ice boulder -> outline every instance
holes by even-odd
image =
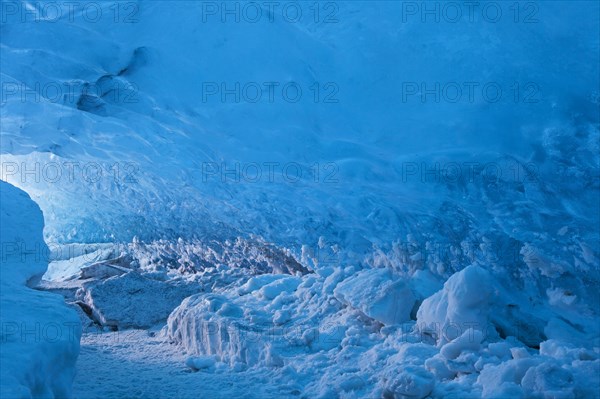
[[[262,287],[259,292],[262,297],[268,300],[272,300],[282,293],[287,293],[294,292],[297,288],[301,281],[300,277],[287,277],[282,279],[277,280]]]
[[[518,358],[518,357],[501,363],[497,365],[488,365],[484,367],[477,379],[476,384],[482,388],[482,396],[488,398],[524,397],[521,385],[521,382],[524,376],[529,369],[539,364],[541,359],[532,357],[526,357]]]
[[[394,276],[390,270],[383,268],[379,269],[367,269],[359,272],[347,278],[337,285],[334,291],[335,298],[347,305],[361,311],[366,315],[386,325],[398,324],[410,320],[411,312],[416,303],[416,298],[413,292],[406,282]]]
[[[186,361],[186,365],[194,371],[210,369],[215,365],[216,361],[216,356],[201,356],[199,357],[189,357]]]
[[[482,331],[485,335],[489,330],[490,324],[489,320],[490,300],[494,294],[493,278],[487,270],[477,265],[471,265],[456,273],[447,280],[442,290],[424,300],[417,313],[417,324],[423,331],[428,332],[436,337],[438,345],[442,346],[448,342],[461,336],[466,330],[471,329]]]
[[[461,353],[465,351],[479,351],[481,342],[484,338],[482,332],[479,330],[467,329],[462,335],[441,347],[440,353],[444,358],[452,360],[458,358]]]
[[[435,382],[433,374],[421,367],[407,366],[402,369],[395,375],[386,382],[386,387],[383,391],[383,397],[386,399],[421,399],[426,397],[432,392]]]
[[[527,393],[528,398],[535,396],[546,399],[563,398],[567,399],[576,397],[574,392],[575,382],[572,373],[563,367],[557,362],[545,362],[530,368],[525,374],[521,382],[522,386]]]

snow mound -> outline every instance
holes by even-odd
[[[280,357],[281,352],[290,351],[290,338],[285,334],[294,332],[280,327],[276,327],[268,313],[241,303],[237,303],[223,296],[212,294],[199,294],[186,299],[180,305],[169,317],[167,329],[167,334],[169,338],[183,346],[188,353],[205,356],[215,356],[221,361],[235,368],[259,365],[266,366],[282,366],[283,362]]]
[[[459,331],[459,336],[464,331],[472,328],[487,332],[490,325],[489,318],[492,297],[494,290],[493,281],[489,272],[479,266],[471,265],[450,277],[446,282],[443,289],[425,300],[420,307],[417,314],[417,321],[425,330],[437,334],[436,338],[438,345],[442,345],[457,337],[450,335]]]
[[[71,387],[75,371],[75,364],[79,351],[79,341],[81,334],[81,324],[76,312],[66,306],[62,297],[51,293],[36,291],[26,286],[26,282],[34,282],[40,279],[48,266],[43,256],[48,250],[43,238],[43,220],[41,211],[27,194],[7,183],[0,181],[1,215],[0,225],[2,242],[0,292],[0,318],[2,327],[1,340],[1,375],[0,396],[4,398],[30,397],[63,398],[71,396]]]

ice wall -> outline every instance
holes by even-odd
[[[2,248],[0,288],[1,356],[1,396],[5,398],[28,398],[32,397],[59,398],[70,397],[75,370],[75,364],[79,351],[79,341],[81,333],[81,323],[74,310],[67,308],[61,296],[39,291],[29,288],[26,284],[40,278],[46,269],[48,252],[42,235],[43,223],[42,212],[26,193],[5,182],[0,182],[1,212],[1,234]]]

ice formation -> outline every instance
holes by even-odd
[[[4,398],[39,397],[70,397],[72,390],[72,386],[81,333],[81,325],[73,309],[69,309],[59,295],[37,291],[27,285],[39,280],[48,266],[42,255],[47,249],[42,232],[44,223],[41,211],[26,193],[4,182],[0,182],[0,197],[2,204],[0,225],[2,238],[1,289],[0,293],[1,347],[0,366],[1,374],[0,395]]]
[[[62,15],[47,14],[54,8],[43,2],[3,2],[0,49],[2,190],[2,397],[70,397],[75,370],[74,398],[168,397],[337,398],[598,398],[600,385],[600,127],[599,4],[594,2],[486,2],[469,18],[467,4],[432,2],[430,13],[422,2],[290,2],[288,6],[249,2],[208,2],[141,1],[92,3],[97,16],[91,19],[89,3],[57,4]],[[464,12],[458,21],[432,17],[431,13],[452,7]],[[63,327],[59,339],[43,339],[55,323]],[[484,87],[500,88],[503,95],[492,102]],[[501,9],[496,22],[481,10]],[[291,7],[303,11],[298,20],[290,21]],[[249,10],[259,10],[261,19],[249,22]],[[76,366],[81,329],[82,353]],[[458,88],[463,96],[448,98]]]

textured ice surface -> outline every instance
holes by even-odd
[[[2,241],[0,291],[0,318],[2,327],[0,352],[1,378],[0,390],[2,398],[15,398],[38,397],[58,398],[67,397],[71,395],[81,332],[81,325],[74,311],[66,306],[60,295],[37,291],[26,286],[27,281],[38,280],[45,271],[47,264],[41,255],[46,247],[42,234],[43,226],[43,217],[39,208],[26,193],[0,180],[1,219],[0,224]]]
[[[504,17],[492,24],[478,13],[474,20],[423,22],[421,15],[403,15],[409,2],[336,2],[336,23],[316,23],[310,17],[295,24],[275,16],[274,21],[223,23],[221,15],[202,15],[207,2],[133,2],[136,23],[116,23],[111,16],[89,24],[80,5],[74,5],[75,18],[22,23],[18,15],[3,19],[1,54],[2,178],[27,192],[45,213],[44,236],[54,252],[45,287],[72,293],[83,284],[80,299],[98,323],[110,326],[147,326],[169,316],[160,340],[137,333],[123,345],[105,343],[106,334],[85,338],[102,351],[88,353],[85,378],[94,378],[90,363],[101,362],[103,374],[115,378],[115,386],[96,388],[87,380],[78,386],[110,397],[145,396],[155,384],[143,382],[170,371],[132,355],[132,346],[156,347],[156,358],[177,359],[191,374],[168,382],[172,397],[220,396],[218,385],[236,387],[222,396],[336,398],[597,397],[599,366],[600,203],[599,64],[599,5],[595,2],[532,2],[536,23],[521,23],[526,10],[500,2]],[[232,96],[203,96],[203,85],[296,81],[305,92],[300,101],[231,101]],[[506,94],[497,102],[486,101],[478,88],[472,101],[436,101],[422,89],[450,82],[496,83]],[[132,384],[105,371],[119,364],[119,355],[140,365],[143,377]],[[335,103],[316,102],[310,88],[331,83],[337,90]],[[236,375],[262,376],[260,390],[237,382]],[[52,96],[52,84],[73,88],[72,96]],[[416,83],[419,91],[407,98],[402,88]],[[246,169],[256,163],[262,168],[260,179]],[[101,3],[103,15],[114,16],[110,3]],[[18,2],[34,14],[38,3]],[[14,212],[14,205],[2,203],[2,212]]]
[[[147,328],[166,320],[172,310],[185,298],[202,289],[197,284],[188,285],[164,282],[151,279],[134,272],[129,272],[121,276],[114,276],[99,282],[86,283],[78,294],[82,302],[89,306],[92,312],[92,318],[102,325],[120,329],[127,328]]]
[[[335,288],[334,295],[337,299],[346,304],[362,311],[368,316],[386,325],[403,323],[410,320],[412,310],[415,304],[416,299],[409,285],[400,279],[395,278],[388,269],[370,269],[358,273],[346,279]]]

